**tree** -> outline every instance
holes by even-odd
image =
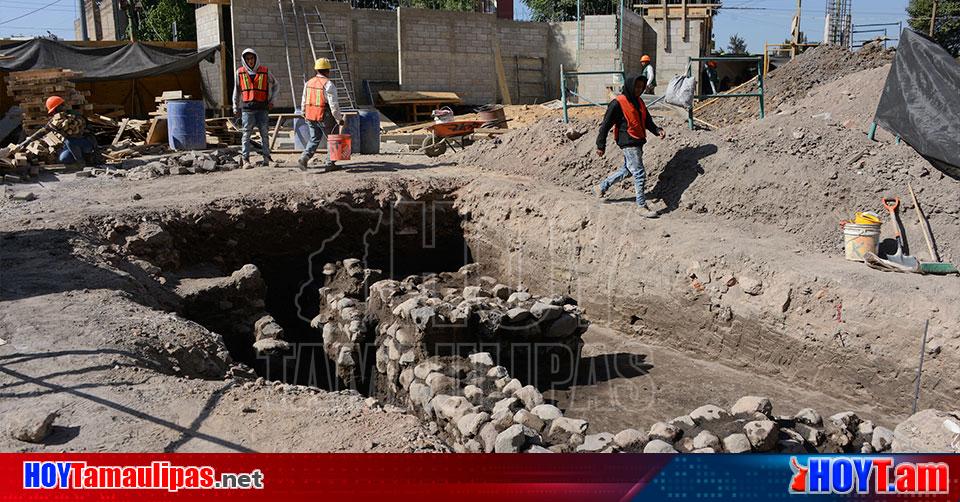
[[[196,40],[196,25],[193,5],[188,4],[187,0],[128,0],[120,2],[122,7],[128,15],[128,34],[137,40],[154,41],[170,41],[176,39],[182,41]]]
[[[745,40],[736,33],[731,35],[728,43],[727,52],[733,55],[744,55],[748,54],[747,46]]]
[[[564,21],[577,19],[577,0],[522,0],[532,12],[532,21]],[[580,12],[581,16],[596,14],[611,14],[618,11],[619,3],[615,0],[581,0]]]
[[[960,0],[939,0],[937,4],[936,22],[934,28],[934,39],[954,57],[960,56]],[[911,0],[906,10],[910,17],[908,21],[911,28],[928,35],[933,5],[933,0]]]

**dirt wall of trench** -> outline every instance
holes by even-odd
[[[783,378],[785,385],[820,390],[843,399],[861,411],[879,410],[893,416],[908,415],[913,397],[913,386],[924,320],[930,319],[922,393],[924,406],[952,406],[960,395],[955,376],[960,360],[956,357],[958,320],[953,306],[959,299],[955,279],[880,273],[842,260],[796,253],[786,239],[730,237],[720,227],[708,223],[648,220],[622,210],[622,206],[603,204],[563,189],[546,189],[527,182],[508,187],[493,180],[477,180],[458,192],[457,203],[473,255],[494,276],[526,285],[533,291],[550,290],[578,297],[590,320],[702,358]]]

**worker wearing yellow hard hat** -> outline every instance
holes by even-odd
[[[652,58],[648,55],[644,54],[640,59],[641,67],[641,72],[644,77],[646,77],[647,84],[643,94],[654,94],[656,85],[655,74],[655,70],[652,64]]]
[[[340,110],[336,85],[329,77],[332,67],[330,60],[326,58],[318,58],[314,64],[316,75],[305,83],[300,109],[309,126],[310,140],[303,152],[298,163],[301,169],[306,169],[315,152],[326,138],[338,125],[342,127],[344,123],[343,117]],[[335,170],[337,166],[333,161],[328,161],[324,166],[325,171]]]

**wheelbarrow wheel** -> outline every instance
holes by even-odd
[[[446,140],[439,138],[437,138],[431,135],[425,138],[421,147],[421,151],[429,157],[437,157],[441,155],[446,151],[447,147]]]

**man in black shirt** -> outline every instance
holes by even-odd
[[[645,172],[642,160],[642,147],[646,141],[646,131],[656,134],[661,138],[665,138],[665,132],[655,124],[640,96],[646,87],[647,81],[643,75],[627,78],[620,95],[609,104],[597,136],[597,155],[602,157],[605,152],[608,132],[613,127],[615,141],[624,153],[624,165],[604,180],[594,191],[602,198],[611,186],[632,175],[634,179],[636,198],[642,216],[655,219],[659,215],[647,204],[644,192]]]

